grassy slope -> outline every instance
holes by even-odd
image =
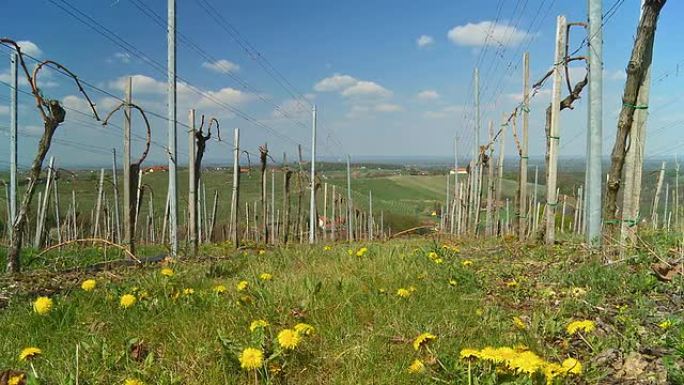
[[[346,245],[333,246],[332,250],[305,247],[239,254],[226,258],[172,264],[176,274],[171,280],[161,276],[158,265],[142,269],[123,269],[97,275],[98,287],[92,294],[79,290],[78,283],[92,274],[72,274],[58,279],[38,273],[6,288],[16,292],[0,315],[0,368],[28,369],[15,358],[23,347],[33,345],[44,349],[44,355],[34,363],[37,371],[46,384],[73,384],[76,344],[80,347],[80,381],[84,384],[121,384],[125,378],[138,378],[149,384],[217,384],[254,382],[252,377],[240,370],[235,360],[237,350],[255,344],[248,328],[252,320],[263,318],[272,324],[266,331],[269,339],[282,329],[303,321],[314,325],[318,332],[282,361],[283,371],[271,380],[277,384],[396,384],[439,383],[435,378],[457,384],[467,384],[467,365],[458,359],[460,348],[524,344],[546,359],[557,362],[572,355],[585,365],[585,375],[568,383],[625,383],[609,368],[617,363],[596,361],[609,348],[625,353],[650,349],[666,357],[645,369],[661,375],[668,363],[684,359],[684,326],[681,321],[681,279],[673,283],[660,283],[650,274],[646,257],[607,267],[585,255],[581,248],[533,248],[515,243],[465,244],[458,255],[441,249],[441,242],[423,239],[366,245],[371,249],[364,257],[349,256]],[[476,384],[529,383],[529,379],[498,374],[488,365],[475,364],[472,369]],[[564,328],[570,320],[586,318],[596,321],[597,331],[586,336],[586,341],[566,335]],[[51,295],[57,307],[46,317],[31,312],[30,301],[40,294]],[[428,352],[416,353],[409,343],[422,331],[437,335]],[[149,295],[128,311],[118,308],[120,294],[137,292]],[[141,362],[133,359],[127,345],[136,338],[152,353]],[[429,373],[417,376],[406,373],[409,363],[419,356],[429,363]],[[241,279],[249,280],[248,303],[234,287]],[[225,256],[231,252],[215,245],[204,250],[206,255]],[[668,366],[671,383],[682,383],[682,372]],[[396,297],[397,288],[417,288],[409,299]],[[443,264],[435,264],[426,255],[434,249],[445,259]],[[514,315],[525,319],[527,330],[519,330],[511,323]],[[215,284],[224,284],[229,291],[219,296],[211,291]],[[195,294],[174,299],[174,293],[193,287]],[[261,282],[257,277],[263,272],[273,273],[273,281]],[[656,324],[670,318],[675,324],[666,331]],[[586,289],[586,294],[573,294],[574,288]],[[467,259],[474,261],[470,267],[461,263]]]

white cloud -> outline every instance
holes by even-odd
[[[42,50],[34,43],[30,41],[26,40],[21,40],[23,41],[17,41],[17,43],[21,49],[22,52],[34,57],[38,57],[42,55]]]
[[[238,71],[240,67],[236,64],[228,60],[224,59],[221,59],[214,62],[206,62],[202,63],[202,67],[218,73],[230,73]]]
[[[439,99],[440,96],[436,91],[432,90],[426,90],[422,91],[417,94],[417,98],[423,100],[434,100]]]
[[[314,90],[320,92],[325,92],[338,91],[343,90],[358,83],[357,79],[351,76],[347,75],[342,75],[337,73],[332,76],[323,79],[314,85]]]
[[[310,113],[310,109],[302,101],[293,99],[287,99],[279,105],[279,108],[275,108],[272,112],[272,117],[276,119],[283,118],[302,118],[308,116]]]
[[[197,103],[197,108],[212,108],[217,107],[217,102],[221,104],[227,104],[233,106],[245,104],[245,103],[253,100],[257,97],[252,94],[246,93],[239,90],[228,87],[215,91],[206,91],[205,94]]]
[[[416,41],[416,43],[418,47],[423,48],[430,46],[434,44],[434,39],[432,36],[426,35],[421,35]]]
[[[464,46],[515,46],[521,43],[521,42],[530,35],[526,32],[506,24],[489,21],[484,21],[477,23],[469,23],[452,28],[447,35],[450,40],[457,45]]]
[[[129,64],[131,61],[131,57],[129,53],[123,52],[118,52],[113,55],[113,60],[111,59],[108,61],[111,62],[115,60],[125,64]]]
[[[341,92],[341,95],[347,97],[375,97],[386,98],[392,95],[391,91],[374,82],[370,81],[359,81],[352,86],[347,88]]]
[[[162,82],[145,75],[137,74],[131,76],[132,80],[132,90],[133,94],[139,93],[142,94],[161,94],[165,93],[167,87],[166,82]],[[123,76],[114,81],[109,82],[109,87],[124,93],[128,79],[128,76]]]

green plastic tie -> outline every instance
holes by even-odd
[[[648,105],[634,105],[627,103],[623,103],[624,108],[625,107],[628,107],[639,110],[643,110],[648,109]]]
[[[558,202],[553,203],[547,202],[546,204],[549,206],[553,207],[558,206]]]
[[[523,106],[522,109],[524,112],[528,112],[529,114],[530,110],[529,107],[525,106]]]
[[[528,159],[528,156],[522,156],[519,158],[524,159]]]
[[[550,139],[553,139],[560,140],[560,137],[558,136],[549,136]]]

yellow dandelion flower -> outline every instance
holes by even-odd
[[[263,320],[256,320],[251,323],[249,328],[251,332],[253,332],[257,329],[260,328],[264,328],[270,325],[269,324],[267,321]]]
[[[434,211],[431,213],[431,217],[432,216],[434,217],[438,215],[436,211]]]
[[[512,360],[518,353],[517,351],[509,347],[499,347],[495,349],[494,356],[501,362],[508,362]]]
[[[295,348],[300,342],[301,338],[298,332],[292,329],[284,329],[278,334],[277,339],[280,346],[285,349],[291,350]]]
[[[658,324],[658,325],[661,329],[665,330],[669,329],[672,325],[673,324],[671,320],[668,319]]]
[[[45,315],[49,313],[52,309],[53,307],[53,300],[47,297],[41,296],[36,299],[33,304],[33,311],[40,315]]]
[[[356,256],[359,257],[361,257],[365,255],[368,251],[369,250],[365,247],[361,247],[356,253]]]
[[[437,264],[441,264],[443,263],[443,259],[441,258],[436,258],[438,259],[434,259],[434,263]]]
[[[582,332],[588,333],[592,332],[596,327],[594,322],[590,320],[583,320],[581,321],[574,321],[568,324],[566,328],[567,333],[571,335],[575,334],[579,331],[584,331]]]
[[[183,290],[183,295],[188,296],[192,295],[195,292],[193,288],[186,288],[184,289]]]
[[[411,291],[408,290],[404,288],[401,288],[397,290],[396,295],[402,298],[407,298],[411,296]]]
[[[563,374],[563,370],[562,366],[556,363],[548,363],[544,364],[541,370],[546,379],[547,385],[552,385],[555,378],[562,374]]]
[[[120,307],[126,309],[131,307],[137,302],[137,298],[133,295],[129,294],[125,294],[121,296],[120,301]]]
[[[27,347],[22,350],[19,355],[19,360],[22,361],[28,361],[33,359],[42,354],[42,350],[38,348],[34,347]]]
[[[160,272],[161,274],[162,275],[166,277],[171,277],[175,275],[175,273],[172,269],[167,267],[168,268],[162,268]]]
[[[236,290],[239,292],[245,291],[248,287],[249,285],[248,281],[243,281],[245,280],[241,281],[236,285]]]
[[[470,348],[465,348],[460,351],[460,358],[463,359],[469,359],[478,358],[480,357],[480,353],[478,350]]]
[[[546,362],[534,353],[530,351],[525,351],[516,355],[511,359],[507,363],[508,367],[518,373],[532,374],[540,370]]]
[[[465,260],[463,261],[462,262],[462,266],[467,267],[472,265],[474,263],[470,260]]]
[[[324,251],[328,251],[332,250],[332,247],[329,245],[327,245],[323,247]]]
[[[481,316],[485,313],[484,312],[482,309],[478,308],[475,312],[477,316]]]
[[[7,383],[7,385],[20,385],[24,379],[24,374],[23,373],[16,375],[12,375],[9,379]]]
[[[457,281],[454,279],[449,279],[449,281],[448,282],[450,286],[457,286]]]
[[[258,253],[259,255],[263,255],[267,253],[266,252],[264,249],[260,249]]]
[[[436,252],[432,251],[429,253],[428,254],[428,258],[431,258],[429,259],[434,260],[438,258],[438,254]]]
[[[587,294],[587,292],[585,289],[577,287],[571,289],[571,293],[574,297],[578,297],[583,296]]]
[[[299,323],[294,326],[295,331],[301,335],[303,335],[307,336],[311,335],[315,332],[315,328],[311,325],[306,323]]]
[[[431,341],[436,339],[437,337],[434,335],[430,333],[421,333],[420,335],[415,338],[412,345],[413,345],[414,350],[418,350],[422,347],[426,345]]]
[[[124,381],[124,385],[146,385],[141,380],[135,379],[127,379]]]
[[[83,281],[81,285],[81,289],[88,292],[94,290],[97,284],[96,280],[92,279],[88,279],[88,280]]]
[[[582,368],[583,370],[581,363],[577,360],[573,358],[567,358],[561,364],[563,372],[572,374],[576,374],[578,375],[582,373]]]
[[[514,318],[513,316],[513,323],[515,326],[517,328],[521,330],[526,330],[527,327],[524,321],[519,317],[515,316]]]
[[[252,348],[246,348],[240,353],[239,358],[240,364],[242,369],[249,370],[254,370],[260,368],[263,364],[263,353],[260,349]]]
[[[510,281],[506,282],[506,286],[510,288],[513,288],[518,286],[518,282],[514,279],[513,279]]]
[[[227,288],[223,285],[219,285],[221,284],[214,286],[212,290],[216,293],[219,294],[225,293],[227,290]]]
[[[408,368],[408,372],[412,374],[417,374],[422,373],[425,371],[425,367],[424,363],[420,360],[416,358]]]
[[[268,273],[263,273],[258,277],[263,281],[268,281],[272,279],[272,274]]]

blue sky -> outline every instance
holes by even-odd
[[[354,156],[451,156],[454,137],[459,137],[459,152],[468,153],[473,144],[472,73],[479,61],[482,80],[482,139],[490,118],[497,128],[503,113],[511,113],[521,92],[521,57],[524,50],[530,51],[532,82],[552,65],[556,15],[565,14],[571,22],[585,20],[586,1],[537,0],[433,1],[244,1],[186,0],[178,4],[178,73],[180,77],[178,121],[187,123],[187,108],[196,107],[198,115],[217,116],[227,140],[233,127],[241,128],[244,147],[253,152],[265,141],[278,160],[285,151],[292,160],[298,143],[309,149],[310,103],[316,103],[319,113],[319,155],[338,159],[348,153]],[[166,17],[166,1],[154,0],[1,0],[10,11],[0,14],[1,35],[27,42],[25,48],[40,59],[56,59],[91,84],[117,97],[122,97],[122,79],[134,75],[134,101],[149,111],[166,115],[165,74],[148,61],[166,65],[166,30],[140,9]],[[684,12],[683,4],[671,0],[664,8],[656,40],[647,146],[648,155],[676,154],[680,143],[678,132],[684,123],[684,115],[678,103],[684,78],[683,55],[680,46],[684,33],[675,16]],[[625,0],[606,24],[604,146],[606,155],[612,146],[624,75],[639,14],[639,1]],[[116,127],[101,128],[89,117],[68,110],[67,121],[59,129],[51,154],[64,166],[106,165],[112,148],[121,149],[121,134]],[[585,147],[586,109],[582,100],[573,111],[563,111],[561,131],[561,156],[583,155]],[[20,95],[20,165],[29,165],[41,127],[30,97]],[[68,108],[87,111],[75,88],[57,73],[45,71],[42,89],[48,97],[61,99]],[[543,111],[549,100],[550,83],[532,102],[530,155],[543,155]],[[59,6],[76,8],[136,48],[127,51],[64,12]],[[152,116],[154,144],[148,164],[163,163],[167,122]],[[0,82],[0,135],[7,139],[9,88]],[[230,147],[227,143],[209,143],[206,161],[228,163]],[[103,114],[119,101],[96,90],[88,90]],[[0,81],[8,81],[8,49],[0,48]],[[187,133],[179,126],[179,155],[182,163],[187,153]],[[209,3],[230,26],[222,28],[201,5]],[[584,35],[579,29],[571,35],[571,50],[578,46]],[[515,155],[512,136],[507,133],[507,155]],[[580,66],[571,71],[574,82],[584,75]],[[7,140],[0,140],[0,154],[8,154]],[[133,129],[139,136],[143,132],[139,120]],[[6,167],[6,159],[0,159],[0,167]],[[604,10],[615,2],[606,1]]]

